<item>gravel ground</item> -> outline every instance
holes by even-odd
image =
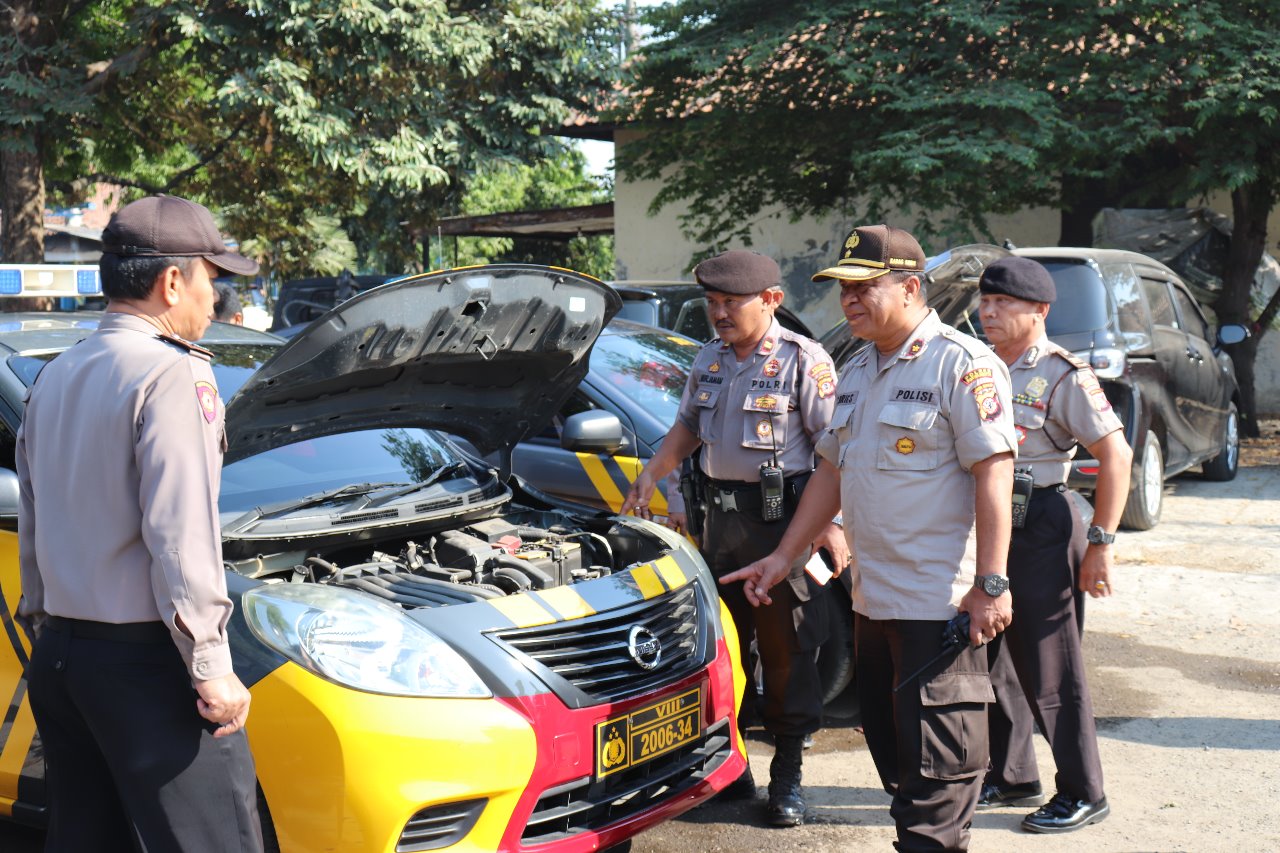
[[[1012,808],[980,813],[974,822],[971,850],[1003,853],[1088,851],[1280,851],[1280,641],[1280,436],[1280,421],[1263,423],[1263,439],[1246,442],[1239,476],[1232,483],[1213,483],[1189,473],[1166,484],[1163,518],[1152,531],[1120,533],[1114,597],[1089,602],[1086,649],[1112,816],[1103,823],[1060,836],[1029,835],[1018,828],[1026,809]],[[810,810],[805,826],[783,830],[768,829],[757,818],[761,804],[712,803],[635,839],[634,853],[802,851],[890,850],[894,835],[888,804],[854,720],[836,718],[819,735],[816,748],[806,756],[805,783]],[[766,779],[771,748],[763,736],[749,745],[758,780]],[[1043,738],[1037,743],[1042,779],[1051,787],[1053,762]]]

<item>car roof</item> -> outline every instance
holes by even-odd
[[[86,337],[96,329],[104,314],[101,310],[71,312],[24,312],[0,314],[0,346],[12,353],[45,352],[65,350]],[[199,344],[246,343],[280,344],[281,340],[276,336],[238,325],[213,322]]]
[[[1164,264],[1148,256],[1133,251],[1117,249],[1078,247],[1021,247],[1014,250],[1012,254],[1040,259],[1058,259],[1082,262],[1092,261],[1100,264],[1107,263],[1127,263],[1154,268],[1177,278],[1176,273]]]

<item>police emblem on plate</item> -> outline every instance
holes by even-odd
[[[914,450],[916,446],[915,441],[908,437],[902,437],[897,440],[895,444],[895,448],[898,453],[904,455],[911,454]]]
[[[217,390],[210,382],[200,381],[195,383],[196,394],[205,420],[209,423],[213,423],[217,415]]]
[[[609,738],[604,745],[601,757],[601,763],[604,768],[613,768],[627,761],[627,752],[626,743],[619,732],[615,729],[610,732]]]

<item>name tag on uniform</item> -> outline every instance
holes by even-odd
[[[922,388],[899,388],[894,390],[891,400],[895,401],[910,402],[917,402],[931,404],[935,404],[937,400],[937,396],[934,390]]]

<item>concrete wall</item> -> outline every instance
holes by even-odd
[[[1280,417],[1280,330],[1271,329],[1261,341],[1255,364],[1255,389],[1257,396],[1257,407],[1260,416]]]

